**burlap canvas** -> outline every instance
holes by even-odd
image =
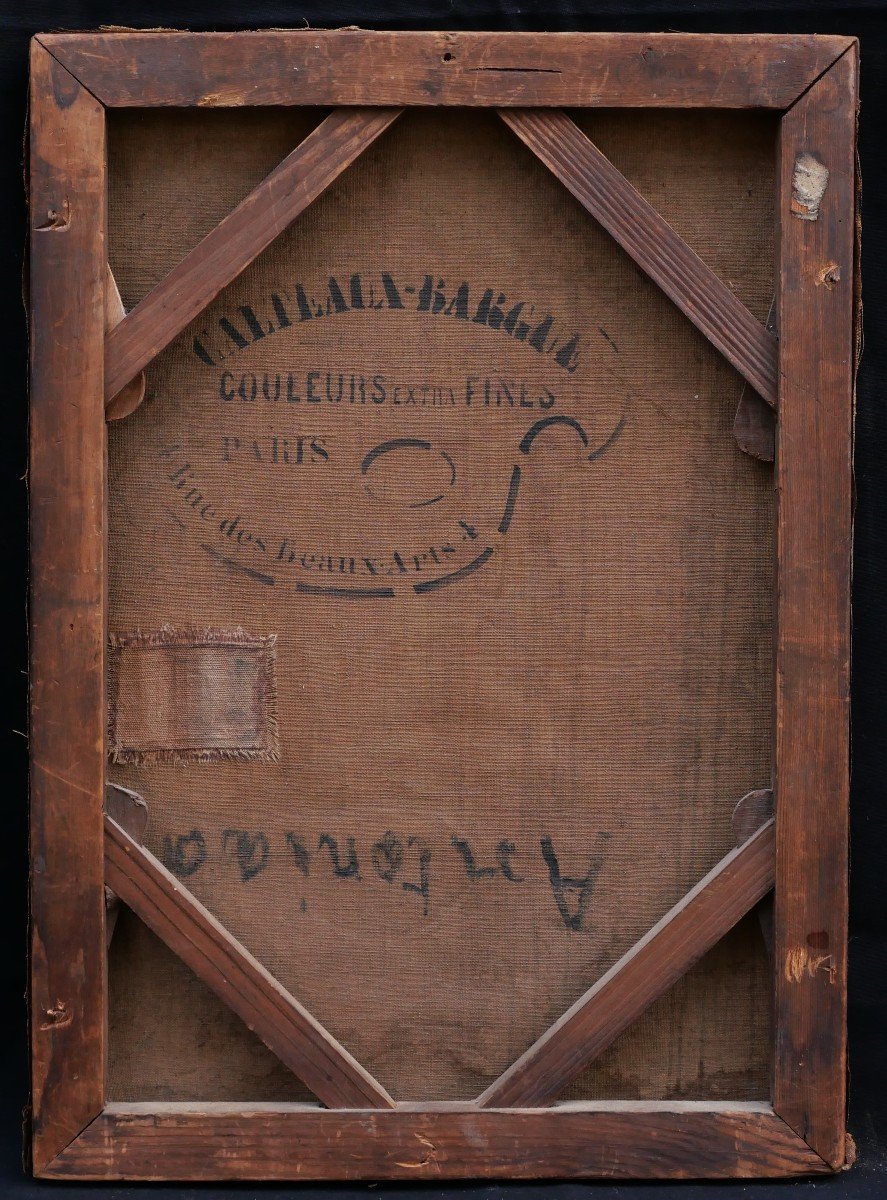
[[[774,523],[773,469],[740,453],[730,432],[743,382],[492,113],[408,112],[150,367],[146,403],[110,430],[110,633],[232,626],[276,642],[279,760],[111,764],[109,777],[143,794],[150,811],[147,844],[252,952],[399,1099],[474,1097],[732,847],[730,812],[745,791],[770,784]],[[110,262],[129,308],[318,121],[320,113],[113,113],[110,130]],[[599,113],[576,115],[583,128],[762,320],[771,302],[773,118],[758,114]],[[111,1095],[120,1099],[303,1099],[306,1090],[127,913],[111,947]],[[572,1086],[571,1097],[762,1097],[768,1093],[769,974],[758,927],[750,917]]]
[[[217,761],[223,759],[273,761],[278,757],[278,731],[276,709],[276,636],[253,637],[241,629],[175,629],[165,625],[156,631],[112,634],[108,653],[108,750],[114,763]]]

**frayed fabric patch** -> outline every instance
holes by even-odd
[[[109,707],[108,730],[109,754],[114,763],[143,764],[165,762],[182,763],[224,761],[277,761],[279,757],[276,672],[276,635],[254,636],[239,628],[179,629],[164,625],[159,630],[118,633],[110,635],[108,681]]]

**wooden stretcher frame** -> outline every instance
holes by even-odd
[[[463,1177],[730,1177],[827,1173],[845,1167],[852,1144],[845,1134],[849,624],[855,292],[855,146],[858,46],[845,37],[593,34],[391,33],[346,30],[203,34],[131,31],[40,35],[32,42],[30,168],[32,651],[31,912],[32,1164],[37,1176],[59,1179],[435,1179]],[[479,1099],[456,1103],[397,1103],[105,809],[106,419],[139,402],[141,369],[407,106],[491,106],[777,412],[778,598],[775,705],[775,817],[752,832]],[[129,315],[124,316],[106,264],[105,118],[108,107],[329,105],[332,114]],[[657,215],[562,110],[587,107],[766,108],[782,112],[778,151],[778,342]],[[323,1104],[106,1103],[106,883],[208,983],[317,1094]],[[774,886],[775,1039],[772,1102],[555,1102],[562,1088]]]

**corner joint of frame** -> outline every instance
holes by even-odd
[[[858,68],[859,54],[859,39],[855,36],[847,36],[827,39],[833,43],[834,56],[829,60],[825,66],[818,66],[816,71],[804,84],[798,93],[782,112],[783,117],[790,113],[818,83],[850,55]]]
[[[818,1145],[817,1140],[809,1132],[805,1134],[790,1120],[774,1106],[773,1116],[796,1141],[798,1150],[813,1158],[810,1169],[817,1172],[834,1174],[850,1168],[856,1160],[855,1142],[843,1129],[834,1146],[828,1151]]]
[[[75,71],[66,59],[63,40],[64,35],[39,33],[32,36],[30,43],[32,70],[38,54],[53,60],[56,71],[64,72],[72,84],[86,92],[103,110],[107,105],[88,78],[83,78],[83,71]]]
[[[105,1111],[104,1107],[95,1112],[73,1138],[60,1148],[54,1147],[47,1153],[41,1151],[41,1139],[32,1131],[30,1149],[30,1165],[33,1176],[38,1179],[55,1179],[64,1178],[68,1175],[70,1166],[78,1156],[78,1146],[82,1138],[103,1115]]]

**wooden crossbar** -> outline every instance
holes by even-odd
[[[787,108],[847,49],[850,38],[825,35],[640,33],[563,33],[371,30],[353,29],[271,29],[237,33],[136,30],[39,34],[39,41],[105,105],[113,107],[314,105],[374,104],[431,107],[516,105],[652,108]]]
[[[478,1106],[486,1108],[539,1107],[552,1103],[565,1087],[665,992],[773,888],[775,868],[775,821],[771,819],[734,851],[728,854],[477,1099]]]
[[[413,1196],[454,1194],[441,1188],[441,1180],[586,1178],[595,1176],[616,1179],[771,1177],[789,1173],[822,1175],[828,1170],[823,1161],[762,1102],[614,1102],[506,1112],[460,1108],[367,1112],[332,1112],[306,1105],[223,1103],[164,1104],[156,1102],[108,1105],[76,1142],[46,1167],[46,1177],[81,1181],[99,1179],[156,1181],[159,1176],[194,1182],[265,1180],[278,1182],[338,1179],[420,1181],[430,1190],[409,1189]],[[541,1184],[524,1194],[542,1196],[554,1190]],[[485,1185],[484,1194],[499,1195],[512,1189]]]
[[[525,109],[499,109],[501,118],[751,385],[773,409],[777,404],[777,339],[728,288],[562,110]]]
[[[106,405],[287,227],[396,119],[401,109],[336,109],[186,256],[105,338],[105,401]]]
[[[780,126],[778,157],[779,293],[781,424],[775,478],[779,512],[777,547],[778,604],[775,673],[775,752],[779,785],[778,891],[775,918],[775,992],[774,1108],[836,1170],[845,1163],[848,873],[849,729],[851,639],[854,384],[859,315],[854,259],[859,249],[853,211],[857,202],[855,149],[858,55],[851,49],[787,112]]]
[[[106,813],[104,820],[105,872],[106,884],[193,972],[259,1036],[268,1048],[328,1107],[393,1109],[396,1103],[380,1084],[281,985],[152,854],[134,840]]]

